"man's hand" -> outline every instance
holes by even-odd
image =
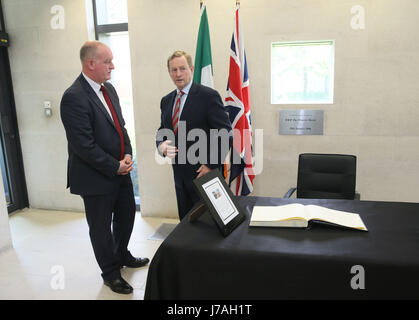
[[[199,173],[197,177],[198,178],[202,176],[211,171],[211,169],[205,165],[201,165],[199,169],[195,172],[198,172]]]
[[[173,158],[175,157],[178,151],[177,147],[171,145],[172,141],[171,140],[167,140],[160,143],[159,147],[158,147],[161,153],[167,157],[172,159]]]
[[[133,162],[131,156],[131,155],[126,154],[123,160],[120,160],[120,165],[117,174],[120,175],[126,175],[131,171],[133,170],[133,166],[132,168]]]

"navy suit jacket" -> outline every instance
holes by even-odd
[[[122,176],[117,175],[121,148],[120,137],[111,117],[94,91],[81,73],[73,84],[64,92],[61,102],[61,118],[65,129],[68,142],[68,156],[67,186],[72,194],[89,195],[109,194],[117,190]],[[132,154],[130,140],[126,131],[118,96],[113,86],[107,82],[105,86],[118,118],[124,135],[125,154]]]
[[[175,137],[175,144],[179,150],[173,165],[174,170],[192,178],[196,178],[196,171],[203,163],[212,169],[221,167],[232,144],[232,137],[231,124],[221,98],[217,91],[205,86],[193,82],[192,84],[179,119],[178,133]],[[161,123],[156,138],[156,147],[164,140],[170,139],[162,134],[161,128],[173,132],[172,117],[173,107],[176,96],[176,89],[162,98],[160,107],[161,109]],[[221,148],[222,144],[221,139],[213,136],[211,139],[211,129],[223,130],[229,133],[227,145],[228,143],[228,148]],[[205,137],[195,137],[191,136],[187,139],[188,134],[194,129],[200,129],[202,133],[205,133]],[[195,159],[201,160],[196,163],[191,162],[186,156],[191,149]],[[206,152],[203,148],[197,149],[197,143],[200,138],[202,143],[205,138]],[[182,135],[182,125],[185,129]]]

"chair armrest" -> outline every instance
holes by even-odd
[[[297,187],[294,187],[290,188],[286,194],[285,193],[284,198],[290,198],[293,193],[295,192],[296,188]]]

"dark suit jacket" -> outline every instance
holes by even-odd
[[[111,117],[94,91],[81,73],[73,84],[65,91],[61,103],[61,118],[65,128],[68,142],[68,161],[67,186],[72,194],[89,195],[109,194],[116,190],[120,182],[120,178],[117,174],[119,163],[121,144],[119,135]],[[104,83],[120,123],[124,135],[125,149],[125,154],[133,154],[129,138],[124,127],[125,123],[123,117],[117,94],[113,86],[109,83]]]
[[[232,139],[231,124],[220,96],[217,91],[205,86],[193,82],[184,105],[179,121],[184,121],[184,124],[179,123],[178,128],[178,133],[175,137],[175,144],[178,148],[178,155],[175,159],[174,170],[180,172],[193,178],[197,175],[196,171],[203,163],[212,169],[221,167],[232,144]],[[156,146],[158,146],[161,142],[170,138],[162,133],[161,129],[173,130],[172,119],[173,106],[176,98],[176,89],[161,99],[161,124],[156,136]],[[223,129],[230,134],[227,141],[227,148],[221,148],[222,143],[220,138],[211,135],[210,129],[215,129],[219,130]],[[200,129],[205,133],[205,137],[189,137],[190,141],[185,142],[187,135],[194,129]],[[192,147],[193,152],[200,161],[193,163],[186,156]],[[203,148],[198,149],[196,144],[200,138],[206,147],[206,153]],[[186,136],[182,134],[182,125],[185,128],[184,133]],[[182,159],[181,152],[184,156]]]

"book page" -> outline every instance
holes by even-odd
[[[367,231],[366,227],[358,214],[342,211],[335,210],[319,206],[313,205],[306,205],[306,211],[309,215],[309,219],[314,220],[319,220],[337,224],[343,226]]]
[[[303,205],[297,203],[293,204],[278,206],[254,206],[252,213],[251,221],[282,221],[292,219],[297,219],[308,220],[304,209],[304,205]]]

